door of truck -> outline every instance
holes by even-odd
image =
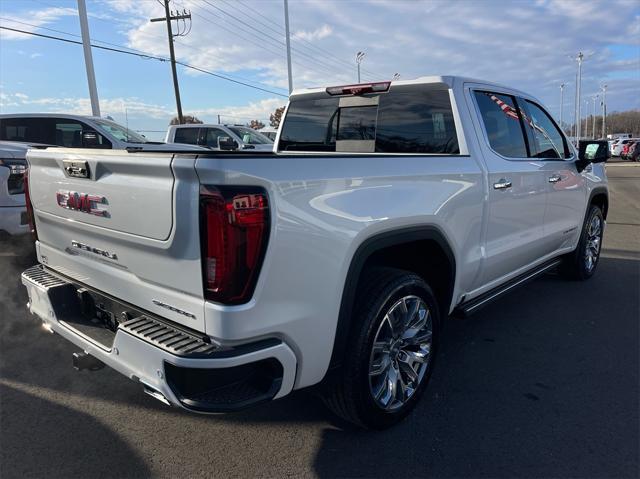
[[[545,252],[551,253],[574,245],[580,235],[587,195],[586,179],[578,172],[575,164],[576,154],[549,114],[538,104],[530,100],[518,98],[518,102],[524,112],[525,127],[530,135],[530,145],[531,155],[541,162],[546,182],[546,204],[544,220],[544,234]]]
[[[478,286],[488,289],[517,274],[545,255],[544,232],[544,217],[546,205],[547,175],[543,163],[529,157],[528,142],[515,96],[498,90],[489,91],[481,87],[471,88],[469,90],[471,110],[485,162],[488,172],[488,217],[485,236],[485,257]]]

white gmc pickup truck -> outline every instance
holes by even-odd
[[[30,299],[28,307],[47,327],[84,350],[73,358],[78,369],[96,369],[106,364],[142,385],[145,391],[163,402],[197,412],[226,412],[285,396],[296,389],[317,385],[328,405],[341,417],[367,428],[387,428],[408,414],[424,391],[432,371],[444,321],[451,315],[468,315],[513,288],[553,268],[574,279],[589,279],[597,267],[608,206],[608,192],[604,163],[609,155],[606,142],[583,142],[577,152],[538,100],[523,92],[490,83],[456,77],[425,77],[418,80],[364,84],[296,91],[290,99],[273,152],[161,152],[67,149],[31,150],[28,155],[27,198],[39,263],[21,275]]]

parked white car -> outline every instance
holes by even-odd
[[[148,151],[159,150],[201,150],[202,148],[190,145],[168,145],[162,142],[156,142],[150,141],[143,136],[109,119],[89,116],[62,114],[30,114],[0,114],[0,140],[17,142],[38,143],[74,148],[123,149],[135,149]]]
[[[584,281],[596,273],[609,202],[605,162],[608,157],[606,141],[586,141],[576,150],[541,103],[525,92],[491,83],[457,77],[428,77],[410,81],[387,82],[293,91],[279,130],[276,152],[214,151],[197,154],[55,149],[29,150],[29,208],[33,213],[38,264],[21,275],[30,297],[28,308],[50,329],[84,350],[75,357],[77,368],[97,369],[105,363],[141,385],[146,392],[165,403],[200,413],[233,411],[286,395],[295,390],[318,384],[329,407],[345,419],[367,428],[386,428],[408,415],[426,388],[438,354],[443,324],[449,315],[469,315],[532,278],[556,268],[566,277]],[[597,298],[599,289],[581,285],[582,296]],[[566,305],[566,288],[558,288],[557,302]],[[37,355],[38,345],[26,344]],[[118,390],[104,391],[112,399]]]
[[[636,140],[632,138],[622,138],[617,140],[617,142],[612,145],[611,150],[611,155],[614,156],[618,157],[620,156],[625,145],[634,140]]]
[[[265,151],[272,151],[274,144],[272,140],[259,132],[249,127],[243,125],[223,124],[187,124],[183,125],[171,125],[168,130],[166,135],[165,142],[169,144],[174,143],[179,143],[197,145],[209,148],[215,150],[242,150]]]
[[[258,130],[258,131],[265,136],[274,141],[277,135],[277,130],[278,129],[271,126],[266,126]]]
[[[24,175],[27,167],[26,154],[30,146],[29,144],[0,141],[0,234],[21,235],[29,232],[29,225],[25,203],[24,186]]]

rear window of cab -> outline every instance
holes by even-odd
[[[423,90],[399,88],[388,92],[374,95],[310,98],[304,97],[292,98],[283,124],[279,145],[279,151],[307,151],[330,152],[459,154],[459,149],[449,90]]]

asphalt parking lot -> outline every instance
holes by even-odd
[[[611,204],[602,258],[596,277],[585,283],[567,282],[552,274],[528,284],[469,319],[449,321],[432,382],[416,412],[400,426],[385,432],[357,432],[337,422],[311,393],[303,391],[249,411],[225,416],[198,416],[169,408],[142,393],[140,386],[107,368],[95,373],[73,371],[70,357],[75,348],[60,337],[46,333],[25,309],[26,293],[19,280],[20,271],[34,263],[27,244],[0,244],[0,476],[5,479],[16,477],[307,477],[565,477],[622,478],[639,476],[640,256],[640,166],[612,163],[608,168],[611,190]]]

